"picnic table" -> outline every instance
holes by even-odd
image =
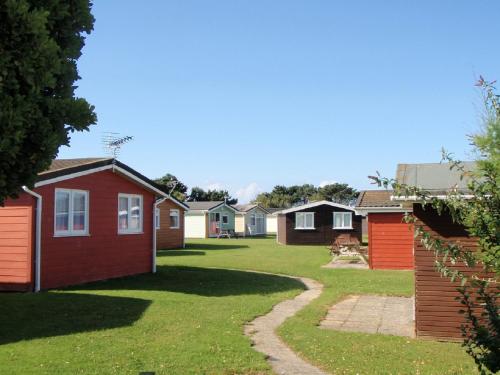
[[[230,229],[221,229],[218,234],[217,237],[217,238],[221,238],[225,237],[228,238],[232,238],[232,237],[236,238],[238,237],[235,232],[234,230]]]
[[[330,252],[333,256],[332,262],[334,262],[343,256],[348,257],[356,257],[360,259],[364,264],[368,264],[366,257],[365,251],[362,251],[361,243],[357,238],[348,236],[344,237],[341,236],[336,238],[330,248]]]

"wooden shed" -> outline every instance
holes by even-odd
[[[319,201],[283,210],[277,213],[278,217],[278,228],[277,239],[278,243],[286,245],[331,245],[337,238],[342,237],[346,239],[356,239],[361,243],[362,227],[362,216],[358,215],[353,207],[346,206],[328,201]]]
[[[267,232],[267,221],[266,219],[269,213],[266,209],[256,204],[242,204],[233,206],[237,211],[235,218],[235,232],[245,237],[248,236],[264,236]]]
[[[218,237],[223,232],[234,232],[235,228],[235,217],[237,210],[223,201],[202,201],[198,202],[188,202],[186,203],[189,209],[186,213],[185,220],[185,234],[186,238],[203,238]]]
[[[144,176],[115,159],[105,158],[55,160],[47,171],[40,173],[34,187],[30,189],[24,188],[18,199],[8,199],[0,210],[0,290],[36,290],[54,288],[141,273],[155,271],[155,240],[154,215],[157,199],[167,196]]]
[[[384,269],[409,270],[414,268],[413,245],[413,227],[403,221],[405,212],[411,212],[411,208],[403,208],[402,203],[391,200],[392,191],[384,190],[377,190],[375,191],[364,191],[360,193],[356,205],[356,210],[360,213],[367,215],[368,225],[368,235],[369,265],[371,269]]]

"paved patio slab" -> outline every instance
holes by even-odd
[[[414,299],[405,297],[395,297],[381,296],[364,295],[360,296],[351,296],[330,308],[326,317],[320,324],[320,328],[332,329],[342,331],[385,334],[401,336],[414,337],[415,330],[413,317],[414,305]]]

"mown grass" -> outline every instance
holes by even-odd
[[[413,292],[413,277],[411,272],[391,272],[320,269],[329,260],[328,251],[324,247],[278,246],[272,238],[249,239],[191,240],[185,250],[159,252],[157,275],[143,275],[36,294],[0,294],[0,374],[136,374],[142,371],[154,371],[158,374],[268,374],[270,369],[263,356],[252,349],[249,340],[242,334],[244,323],[270,310],[274,304],[300,293],[302,285],[287,278],[239,271],[230,269],[255,270],[310,277],[321,281],[325,286],[322,296],[282,326],[278,332],[285,341],[305,358],[334,374],[474,374],[474,365],[457,344],[422,341],[389,336],[346,333],[318,329],[317,325],[330,305],[347,294],[370,293],[410,296]]]

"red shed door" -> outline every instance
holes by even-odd
[[[403,214],[399,213],[369,213],[368,218],[369,242],[369,255],[370,267],[373,269],[414,269],[413,243],[413,228],[408,224],[403,222]]]
[[[0,290],[24,290],[28,289],[32,282],[32,207],[0,207]]]

